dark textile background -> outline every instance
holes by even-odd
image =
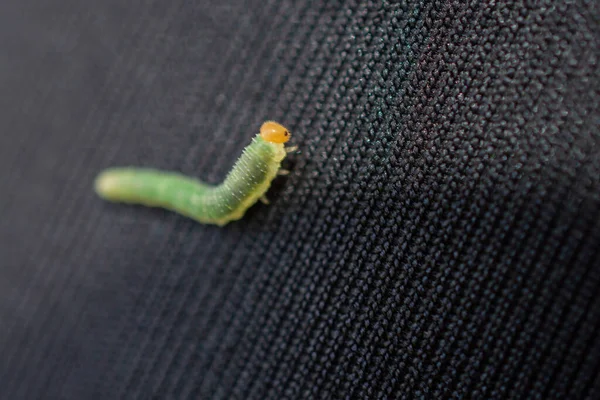
[[[0,10],[0,399],[184,399],[380,398],[573,399],[600,398],[600,7],[597,1],[400,2],[310,1],[4,0]],[[204,226],[165,211],[109,204],[96,198],[91,187],[94,175],[107,166],[132,164],[178,170],[214,182],[221,180],[264,119],[275,119],[289,126],[301,151],[289,158],[290,177],[278,179],[269,194],[271,206],[255,205],[243,220],[223,228]]]

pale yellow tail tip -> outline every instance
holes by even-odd
[[[109,173],[102,173],[96,178],[94,187],[97,194],[102,197],[110,197],[115,194],[118,190],[119,185],[118,178],[113,175]]]

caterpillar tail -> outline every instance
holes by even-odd
[[[200,181],[177,173],[153,169],[126,167],[119,168],[110,168],[103,171],[98,175],[94,183],[94,189],[98,196],[108,201],[122,203],[165,208],[186,215],[190,214],[189,203],[177,200],[188,200],[185,198],[179,199],[173,198],[174,194],[181,193],[183,189],[200,197],[210,192],[213,187]]]

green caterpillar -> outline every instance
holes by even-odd
[[[278,175],[286,175],[289,171],[281,169],[281,163],[288,153],[296,148],[284,148],[291,137],[290,131],[274,121],[267,121],[261,126],[260,131],[245,149],[221,185],[212,185],[177,173],[146,168],[121,167],[107,169],[100,173],[95,181],[95,191],[102,198],[108,201],[158,207],[172,211],[193,219],[201,223],[223,226],[232,221],[242,218],[246,211],[259,200],[268,204],[265,194],[269,188],[273,179]]]

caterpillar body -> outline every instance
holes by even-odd
[[[284,175],[288,171],[281,169],[281,162],[292,149],[283,147],[292,136],[284,126],[272,121],[267,121],[261,126],[260,131],[246,148],[222,183],[218,185],[212,185],[178,173],[148,168],[122,167],[106,169],[97,176],[94,186],[97,194],[107,201],[163,208],[193,219],[201,223],[223,226],[230,222],[242,218],[246,211],[259,200],[267,203],[265,195],[276,175]]]

